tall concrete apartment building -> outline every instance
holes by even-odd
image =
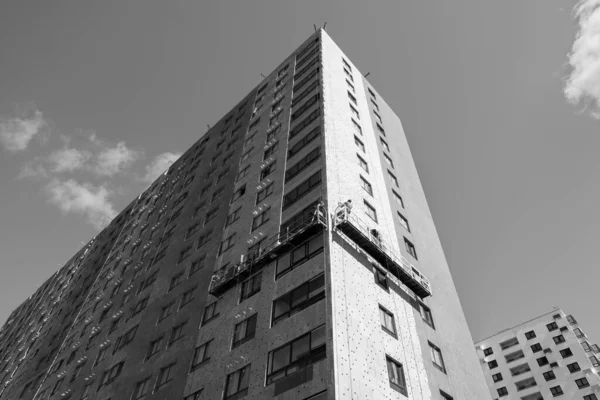
[[[472,340],[399,118],[323,30],[318,30],[203,136],[159,178],[10,316],[0,333],[0,399],[136,400],[141,399],[404,399],[490,399]]]
[[[573,316],[567,315],[560,309],[555,309],[549,312],[476,343],[476,346],[491,394],[494,399],[511,400],[535,400],[559,398],[577,400],[600,400],[600,364],[597,357],[600,350],[597,344],[591,344]]]

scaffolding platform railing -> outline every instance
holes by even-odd
[[[216,295],[222,294],[231,287],[252,273],[256,272],[270,262],[291,249],[324,228],[327,228],[327,219],[323,204],[319,202],[314,207],[292,224],[286,226],[285,230],[266,239],[264,244],[242,256],[240,261],[234,264],[230,264],[215,271],[211,279],[209,289],[209,293]]]
[[[388,271],[414,292],[422,298],[432,295],[431,286],[427,278],[412,264],[403,256],[395,253],[391,247],[382,240],[381,235],[377,230],[371,228],[368,224],[363,221],[344,203],[337,208],[333,217],[334,221],[333,226],[358,245],[364,251],[383,266]]]

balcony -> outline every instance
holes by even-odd
[[[239,263],[227,266],[218,270],[213,274],[209,288],[209,293],[216,296],[220,295],[239,282],[260,269],[270,262],[289,251],[324,228],[327,228],[327,220],[325,211],[322,203],[317,203],[312,212],[306,214],[293,224],[289,226],[283,231],[267,239],[265,245],[256,251],[245,255]]]
[[[334,227],[340,231],[351,240],[358,245],[361,249],[378,262],[388,271],[414,292],[418,296],[422,298],[429,297],[432,293],[429,281],[404,257],[400,255],[396,255],[392,250],[381,238],[380,234],[375,230],[370,228],[354,214],[350,212],[346,206],[343,205],[336,210],[334,223]]]

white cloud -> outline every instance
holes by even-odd
[[[81,184],[72,179],[64,180],[54,178],[46,185],[45,189],[49,196],[49,202],[57,206],[64,213],[73,213],[83,215],[89,223],[98,229],[105,227],[116,213],[113,205],[109,199],[114,194],[104,185],[95,186],[88,183]]]
[[[88,151],[65,147],[63,149],[55,151],[48,156],[47,160],[50,165],[51,171],[57,173],[68,172],[72,172],[83,168],[85,164],[91,157],[91,153]]]
[[[182,154],[178,154],[169,152],[165,152],[156,156],[154,160],[150,164],[145,167],[146,173],[141,179],[146,182],[152,182],[164,172],[168,168],[170,164],[176,161]]]
[[[13,152],[21,151],[26,149],[31,141],[36,135],[40,134],[42,130],[47,124],[41,112],[36,110],[28,117],[0,117],[0,142],[2,143],[6,150]]]
[[[96,156],[96,163],[94,170],[98,175],[105,176],[113,176],[123,171],[128,168],[141,156],[141,152],[129,149],[121,140],[114,148],[106,147],[99,152]]]
[[[600,118],[600,0],[580,0],[573,11],[579,25],[577,35],[569,55],[569,64],[571,68],[571,74],[567,77],[564,93],[568,101],[574,105],[582,103],[590,110],[591,115],[595,118]]]

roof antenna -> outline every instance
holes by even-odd
[[[317,29],[316,24],[313,24],[315,32],[317,31]]]
[[[209,124],[207,124],[207,130],[210,130],[211,128]]]
[[[367,72],[364,76],[365,78],[369,76],[370,74],[370,72]]]
[[[261,72],[260,74],[263,79],[267,79],[266,78]]]
[[[328,22],[325,22],[322,29],[325,30],[327,23]]]

